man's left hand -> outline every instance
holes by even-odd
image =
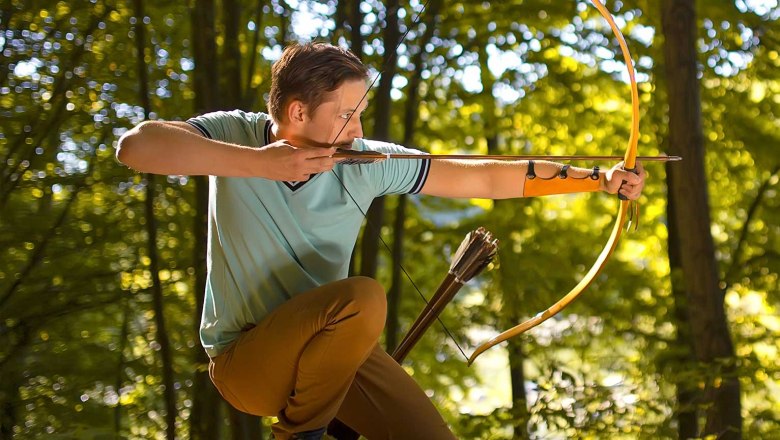
[[[627,171],[623,169],[624,164],[621,162],[613,167],[605,173],[605,178],[602,189],[612,194],[619,193],[630,200],[634,200],[638,199],[642,192],[647,174],[640,162],[636,162],[636,173],[632,171]]]

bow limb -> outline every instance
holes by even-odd
[[[488,349],[500,343],[525,332],[554,316],[576,299],[595,279],[601,271],[616,247],[622,232],[624,223],[629,212],[634,212],[633,202],[621,198],[618,214],[608,241],[594,264],[580,282],[568,293],[544,311],[537,314],[532,318],[512,328],[501,333],[478,347],[468,360],[470,366],[477,357]],[[624,156],[624,169],[633,171],[636,165],[637,149],[639,134],[639,104],[638,89],[631,56],[624,38],[614,21],[613,17],[599,0],[592,0],[593,4],[608,23],[619,43],[631,84],[632,120],[631,132],[627,149]]]
[[[591,284],[601,271],[617,245],[623,229],[623,225],[629,209],[629,201],[621,201],[618,215],[609,239],[595,263],[579,283],[568,293],[550,307],[524,322],[503,332],[490,340],[480,345],[469,358],[468,363],[470,366],[478,356],[488,349],[500,343],[525,332],[554,316],[570,304]]]

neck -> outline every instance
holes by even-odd
[[[270,132],[271,142],[276,142],[277,140],[284,139],[292,143],[304,141],[309,142],[307,138],[303,137],[299,134],[293,129],[287,125],[279,123],[272,119],[272,124]]]

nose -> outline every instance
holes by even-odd
[[[351,125],[349,134],[351,138],[363,138],[363,136],[362,123],[359,118],[353,118],[352,122],[351,120]]]

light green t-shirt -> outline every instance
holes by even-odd
[[[256,324],[277,307],[295,295],[326,283],[347,277],[349,262],[364,216],[374,198],[386,194],[419,192],[425,182],[429,168],[429,160],[387,160],[379,163],[356,165],[337,164],[331,172],[316,174],[306,182],[284,182],[265,179],[210,176],[207,266],[208,273],[200,331],[201,341],[209,356],[214,357],[226,348],[248,324]],[[215,112],[193,118],[188,121],[206,137],[242,145],[260,147],[269,143],[271,123],[267,114],[249,112],[237,111]],[[353,149],[387,152],[421,153],[398,145],[359,139],[353,143]],[[344,189],[339,178],[355,200]]]

